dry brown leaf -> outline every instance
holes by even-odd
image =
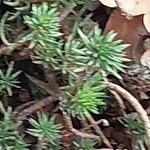
[[[147,11],[147,6],[150,1],[148,0],[143,0],[145,1],[141,0],[115,0],[117,4],[117,5],[122,11],[123,12],[129,15],[133,16],[142,15],[140,14],[145,14]]]
[[[143,0],[145,1],[141,0],[115,0],[117,4],[117,5],[121,10],[123,12],[127,14],[127,15],[136,16],[140,15],[145,14],[143,18],[143,20],[145,27],[149,33],[150,31],[150,0]]]
[[[116,7],[116,6],[120,8],[123,13],[127,16],[136,16],[144,14],[143,22],[144,22],[145,27],[149,33],[150,31],[150,0],[99,0],[100,2],[109,7]]]
[[[145,14],[143,20],[145,27],[150,34],[150,13],[146,13],[148,14]]]
[[[144,53],[141,57],[140,60],[141,64],[144,66],[148,67],[150,70],[150,49],[145,52]]]
[[[150,70],[150,38],[148,38],[144,40],[143,44],[143,48],[145,51],[142,56],[141,55],[140,61],[142,65],[148,67]]]
[[[117,5],[115,1],[116,0],[99,0],[102,4],[107,6],[110,7],[116,7]]]

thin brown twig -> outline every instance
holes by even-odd
[[[109,88],[115,91],[120,94],[123,98],[127,100],[137,112],[139,115],[141,119],[144,123],[146,133],[148,140],[148,149],[150,149],[150,121],[148,116],[147,113],[139,102],[134,96],[124,89],[118,85],[110,82],[105,81],[105,85]]]
[[[65,10],[64,11],[61,15],[59,19],[60,22],[62,22],[73,10],[75,6],[76,5],[71,5]]]
[[[117,101],[121,111],[122,111],[123,114],[125,114],[125,106],[123,101],[119,94],[115,91],[110,89],[108,90],[112,93],[110,94],[114,94],[113,95]]]
[[[36,103],[38,101],[36,100],[32,101],[30,101],[16,107],[13,113],[13,115],[17,114],[23,110],[24,109]]]
[[[4,45],[0,47],[0,56],[3,55],[10,55],[13,51],[19,47],[20,47],[24,44],[20,42],[21,43],[14,43],[10,46],[4,46]]]
[[[79,131],[74,128],[73,127],[71,119],[69,115],[65,114],[63,114],[64,118],[65,121],[68,126],[70,131],[76,135],[81,137],[88,138],[96,139],[101,141],[101,139],[99,138],[100,137],[92,134],[89,134]]]
[[[25,120],[27,116],[28,116],[34,113],[39,110],[41,110],[41,108],[42,108],[51,104],[51,103],[56,101],[59,100],[58,96],[56,95],[54,96],[49,96],[45,98],[44,98],[36,103],[28,107],[22,111],[17,114],[14,115],[18,118],[17,119],[21,120]]]
[[[78,136],[85,138],[90,138],[99,140],[99,137],[95,135],[91,134],[89,134],[79,131],[74,128],[71,129],[72,133],[73,133]]]
[[[84,134],[83,136],[83,132],[84,132],[92,127],[93,127],[94,124],[88,125],[88,126],[84,128],[79,131],[73,128],[72,125],[71,119],[64,118],[68,120],[65,120],[71,131],[73,133],[76,135],[83,137],[88,137],[86,136],[87,134],[86,135]],[[103,122],[103,119],[100,120],[95,122],[96,126],[97,125]],[[89,137],[89,133],[88,136],[89,138],[94,138],[96,139],[98,138],[99,141],[99,137],[98,136],[96,137],[97,138],[93,137],[93,134],[92,137],[91,136],[91,135],[90,133],[90,137]],[[72,134],[70,133],[66,134],[69,136]],[[101,142],[101,141],[100,140],[100,142]]]
[[[89,124],[91,125],[88,125],[82,129],[81,130],[81,131],[85,131],[93,127],[93,124]],[[97,121],[96,120],[95,124],[98,125],[104,122],[104,119],[101,119]],[[107,121],[106,119],[105,121]]]
[[[93,123],[93,128],[100,137],[102,140],[104,144],[106,144],[109,148],[113,148],[110,142],[106,137],[100,128],[96,123],[92,116],[89,114],[87,117],[87,118],[92,125]]]

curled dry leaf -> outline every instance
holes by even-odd
[[[109,7],[116,7],[117,5],[115,1],[116,0],[100,0],[100,2],[104,5],[108,6]]]
[[[145,13],[143,20],[145,27],[150,34],[150,12],[146,14]]]
[[[140,61],[142,65],[148,67],[150,70],[150,38],[148,38],[144,40],[143,44],[143,48],[145,51],[142,56],[141,55]]]
[[[148,67],[150,70],[150,49],[145,52],[144,53],[141,57],[140,60],[141,64],[144,66]]]
[[[125,13],[132,16],[136,16],[138,15],[145,14],[147,11],[147,9],[146,9],[149,2],[149,0],[144,0],[146,1],[140,0],[115,0],[117,4],[118,7]]]
[[[116,7],[116,6],[120,8],[123,13],[127,16],[135,16],[142,15],[143,13],[144,17],[143,19],[145,27],[149,33],[150,31],[150,0],[99,0],[101,3],[109,7]]]

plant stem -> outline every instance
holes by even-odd
[[[74,128],[73,127],[71,119],[69,115],[65,113],[63,113],[63,114],[65,121],[67,124],[71,132],[78,136],[85,138],[89,138],[101,140],[100,139],[98,136],[92,134],[88,134],[77,130]]]
[[[92,124],[94,129],[96,132],[100,137],[103,141],[104,145],[105,143],[109,148],[113,148],[109,140],[107,139],[102,131],[96,123],[92,116],[89,114],[87,117],[87,118],[91,124]]]
[[[150,150],[150,121],[148,116],[147,113],[139,102],[134,96],[124,89],[118,85],[110,82],[105,81],[107,82],[103,83],[109,88],[115,91],[120,94],[123,98],[127,100],[137,112],[139,115],[141,119],[144,123],[146,133],[148,140],[148,145],[147,145],[149,150]]]

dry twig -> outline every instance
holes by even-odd
[[[148,147],[150,150],[150,121],[148,117],[147,113],[139,102],[134,96],[124,89],[118,85],[106,81],[105,84],[106,86],[112,90],[116,91],[118,93],[132,105],[132,107],[136,110],[139,115],[141,119],[144,123],[146,134],[148,138]]]
[[[45,98],[44,98],[36,103],[28,107],[22,111],[17,114],[15,114],[17,118],[17,119],[21,120],[25,120],[27,116],[28,116],[36,112],[42,108],[49,105],[53,102],[57,101],[58,100],[58,96],[56,95],[54,96],[49,96]]]
[[[100,137],[92,134],[89,134],[79,131],[74,128],[73,127],[72,122],[70,116],[68,116],[68,115],[64,113],[64,115],[63,113],[64,119],[69,128],[70,131],[76,135],[81,137],[88,138],[96,139],[101,141],[101,139],[99,138]]]
[[[106,124],[103,126],[109,126],[109,122],[105,119],[101,119],[95,122],[96,125],[102,124]],[[85,127],[80,131],[85,131],[93,127],[93,124],[89,124],[91,125],[86,125],[86,127]]]
[[[34,101],[30,101],[16,107],[13,113],[13,115],[14,117],[16,113],[17,114],[23,110],[24,109],[36,103],[38,101],[36,100]]]
[[[64,21],[64,20],[73,10],[75,6],[76,5],[71,5],[67,8],[69,9],[64,10],[61,15],[59,20],[60,22]]]
[[[125,114],[125,106],[123,101],[119,94],[115,91],[110,89],[109,91],[112,93],[117,101],[120,108],[123,114]]]
[[[87,118],[91,124],[92,124],[94,129],[98,135],[99,135],[105,145],[106,144],[109,148],[113,148],[109,140],[107,139],[102,131],[96,123],[92,116],[90,115],[88,115]]]

